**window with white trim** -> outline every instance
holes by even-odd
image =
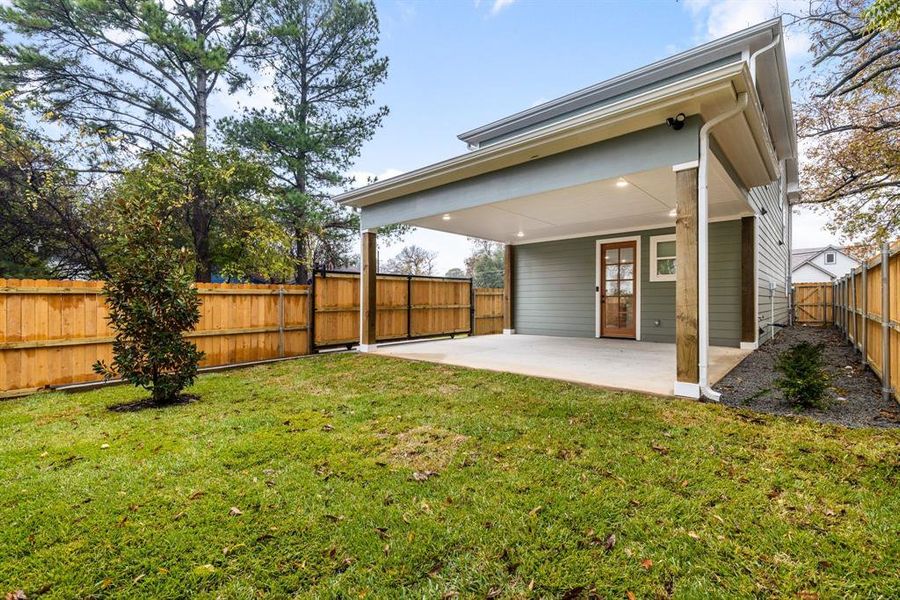
[[[676,281],[676,235],[670,234],[671,235],[650,236],[650,281]]]
[[[836,254],[833,252],[827,252],[824,257],[824,261],[826,265],[832,265],[836,264]]]

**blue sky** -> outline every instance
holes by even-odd
[[[354,170],[364,179],[368,174],[383,177],[408,171],[467,151],[455,135],[506,115],[644,65],[703,42],[759,22],[776,14],[775,3],[769,0],[650,0],[633,2],[506,0],[479,0],[434,1],[384,0],[377,2],[382,34],[380,51],[390,59],[388,80],[377,92],[378,103],[389,105],[391,112],[372,141],[365,146]],[[421,230],[407,237],[404,243],[417,243],[438,252],[438,272],[461,265],[470,248],[465,238]],[[822,217],[805,214],[795,218],[795,247],[818,245],[833,241],[821,235]],[[796,33],[786,42],[793,76],[806,60],[806,40]],[[380,249],[383,258],[390,258],[402,244]],[[782,11],[804,1],[780,1]]]

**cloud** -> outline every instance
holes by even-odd
[[[809,9],[807,0],[685,0],[683,5],[690,14],[693,21],[698,42],[716,39],[757,24],[786,12],[801,13]],[[802,59],[809,49],[809,40],[805,33],[793,27],[785,32],[785,47],[786,55],[789,60],[797,58]]]
[[[492,15],[495,15],[516,2],[516,0],[494,0],[490,11]]]

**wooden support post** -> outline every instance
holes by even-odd
[[[757,344],[757,326],[756,305],[757,299],[756,286],[755,217],[750,216],[741,218],[741,348],[755,349]]]
[[[504,249],[504,277],[503,300],[503,334],[514,334],[515,332],[513,315],[514,277],[513,278],[515,255],[515,249],[513,245],[507,244]]]
[[[359,351],[367,352],[376,349],[376,335],[377,301],[376,287],[377,257],[376,234],[372,231],[366,230],[361,233],[361,262],[360,285],[360,336]]]
[[[675,391],[676,395],[699,398],[699,307],[698,282],[698,168],[688,168],[676,172],[676,316],[675,328],[676,346],[676,378]]]
[[[863,365],[868,367],[868,296],[867,283],[868,261],[865,261],[862,267],[861,277],[862,285],[861,302],[862,306],[861,317],[862,328],[861,337],[861,352]]]
[[[882,247],[881,274],[881,294],[882,304],[881,313],[882,335],[882,363],[881,367],[882,393],[884,399],[888,400],[892,397],[890,343],[891,330],[890,319],[890,277],[889,273],[890,259],[890,247],[888,243],[884,243]]]

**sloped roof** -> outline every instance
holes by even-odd
[[[825,251],[835,251],[840,253],[846,257],[859,263],[857,259],[847,253],[846,248],[832,245],[818,248],[805,248],[793,250],[791,256],[791,270],[793,271],[808,263],[822,271],[834,276],[837,276],[822,265],[816,265],[810,262]]]

